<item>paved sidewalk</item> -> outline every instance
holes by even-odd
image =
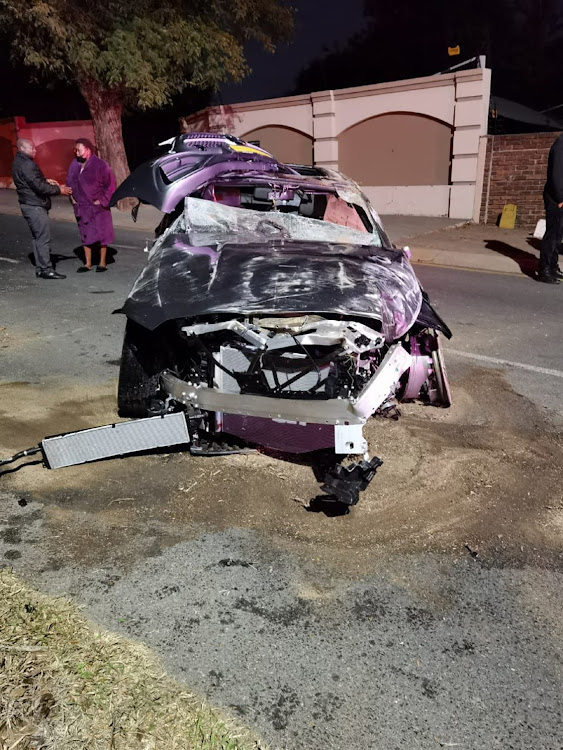
[[[532,233],[529,229],[517,228],[513,230],[505,230],[493,225],[476,224],[468,222],[420,217],[383,216],[382,220],[391,239],[397,246],[408,246],[411,251],[412,262],[430,265],[446,266],[456,268],[522,275],[533,277],[537,268],[539,256],[539,241],[533,238]]]
[[[414,238],[431,233],[437,232],[441,230],[458,226],[467,222],[445,217],[433,217],[398,215],[381,215],[381,219],[387,233],[397,246],[403,246],[408,243]]]
[[[383,223],[392,241],[398,246],[409,245],[413,262],[434,265],[502,273],[523,274],[532,276],[536,268],[539,255],[539,243],[530,236],[530,232],[524,229],[502,230],[492,225],[480,225],[443,218],[403,216],[382,216]],[[151,206],[141,205],[137,222],[133,222],[131,213],[111,209],[115,228],[135,230],[143,233],[145,239],[150,239],[162,216],[161,212]],[[72,206],[66,198],[57,196],[54,200],[50,216],[55,221],[75,222]],[[21,214],[15,190],[0,189],[0,214]]]
[[[533,277],[537,268],[539,256],[539,241],[533,238],[530,230],[519,228],[512,230],[505,230],[493,225],[488,225],[468,223],[462,226],[422,235],[408,240],[412,255],[412,262],[484,271],[522,275]]]

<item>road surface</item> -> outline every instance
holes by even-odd
[[[129,458],[51,472],[36,464],[0,478],[0,559],[44,590],[74,597],[97,623],[145,642],[159,654],[169,670],[195,691],[257,730],[273,747],[301,750],[483,748],[559,750],[563,745],[561,708],[563,623],[561,618],[563,523],[562,421],[563,347],[561,332],[563,288],[540,285],[525,277],[455,271],[418,266],[420,279],[455,334],[445,349],[455,402],[449,412],[406,405],[400,421],[374,421],[368,430],[371,449],[386,461],[358,506],[347,516],[306,510],[318,490],[309,468],[258,456],[197,459],[177,453]],[[144,261],[142,233],[118,232],[116,261],[105,274],[75,274],[77,231],[71,224],[55,224],[53,230],[65,282],[36,281],[27,260],[28,230],[19,216],[0,216],[0,454],[4,456],[38,442],[45,435],[111,422],[115,415],[115,387],[124,321],[118,310]]]

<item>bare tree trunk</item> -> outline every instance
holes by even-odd
[[[92,119],[99,156],[109,164],[115,175],[117,185],[121,184],[130,173],[122,136],[122,101],[118,92],[104,87],[97,81],[93,79],[85,79],[80,82],[80,90],[88,105]],[[124,210],[128,206],[119,206]]]

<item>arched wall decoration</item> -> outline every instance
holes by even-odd
[[[447,123],[420,113],[399,111],[386,113],[367,118],[349,127],[338,136],[339,169],[361,185],[388,186],[449,185],[450,179],[453,127]]]
[[[260,146],[271,153],[281,162],[311,165],[313,161],[313,137],[299,130],[282,125],[270,124],[263,127],[256,128],[241,135],[242,140],[258,141]]]

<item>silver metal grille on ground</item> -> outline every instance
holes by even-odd
[[[54,469],[157,448],[190,443],[189,434],[184,412],[177,413],[117,423],[44,439],[41,445],[48,467]]]

